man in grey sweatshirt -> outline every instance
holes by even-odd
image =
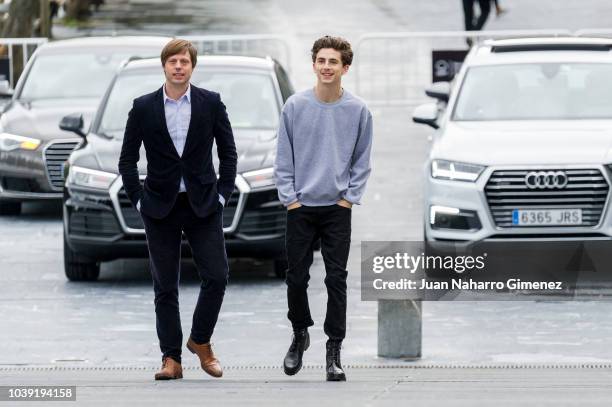
[[[341,79],[348,71],[353,55],[350,44],[342,38],[326,36],[315,41],[312,50],[313,70],[318,80],[314,88],[295,94],[288,99],[282,111],[278,136],[277,154],[274,169],[280,201],[287,207],[286,247],[288,260],[287,278],[288,316],[294,331],[292,342],[284,360],[285,374],[294,375],[301,369],[303,352],[309,347],[308,327],[314,324],[309,309],[307,293],[309,270],[313,260],[313,245],[319,238],[326,271],[325,282],[328,294],[327,310],[324,327],[327,337],[326,373],[328,381],[345,381],[346,377],[341,365],[340,352],[346,329],[346,295],[347,263],[350,246],[352,205],[360,203],[370,171],[370,156],[372,141],[372,117],[365,103],[342,88]]]

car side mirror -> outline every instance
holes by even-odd
[[[425,90],[426,95],[444,102],[448,102],[450,97],[451,87],[450,83],[445,81],[439,82],[434,82],[430,87]]]
[[[87,138],[83,130],[84,125],[83,114],[71,114],[63,117],[60,122],[59,127],[61,130],[68,131],[75,133],[83,138]]]
[[[428,104],[423,104],[416,107],[413,113],[413,121],[416,123],[425,124],[436,129],[440,128],[437,123],[439,111],[436,103],[426,103]]]

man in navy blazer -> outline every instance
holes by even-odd
[[[118,168],[129,199],[141,215],[145,227],[155,294],[156,327],[162,353],[162,370],[155,375],[155,380],[182,379],[181,352],[183,338],[179,310],[178,294],[182,233],[186,236],[202,282],[187,348],[199,357],[202,368],[213,377],[221,377],[222,369],[211,348],[210,341],[222,303],[228,276],[228,267],[222,223],[223,208],[234,188],[237,164],[237,154],[232,131],[225,107],[217,93],[190,85],[190,78],[197,61],[197,52],[192,43],[175,38],[162,49],[161,60],[166,80],[163,86],[154,92],[135,99],[127,121]],[[143,142],[145,147],[147,162],[147,175],[142,187],[137,168],[140,147]],[[213,165],[212,143],[216,142],[219,161],[219,179]]]

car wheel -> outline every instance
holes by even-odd
[[[71,281],[94,281],[98,279],[100,271],[100,264],[97,262],[72,250],[68,244],[64,235],[64,265],[66,277]]]
[[[285,279],[288,266],[287,260],[285,259],[276,259],[274,262],[274,272],[276,276],[280,279]]]
[[[21,212],[21,202],[15,201],[0,201],[0,215],[8,216],[13,215],[19,215]]]

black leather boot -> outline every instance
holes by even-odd
[[[284,359],[284,363],[283,365],[285,374],[290,375],[294,375],[299,372],[302,366],[302,360],[303,354],[308,348],[310,343],[308,329],[302,329],[300,330],[295,330],[293,335],[292,342]]]
[[[327,381],[346,381],[346,377],[341,365],[340,354],[341,347],[342,341],[338,340],[331,340],[331,339],[327,341],[326,348],[326,371]]]

